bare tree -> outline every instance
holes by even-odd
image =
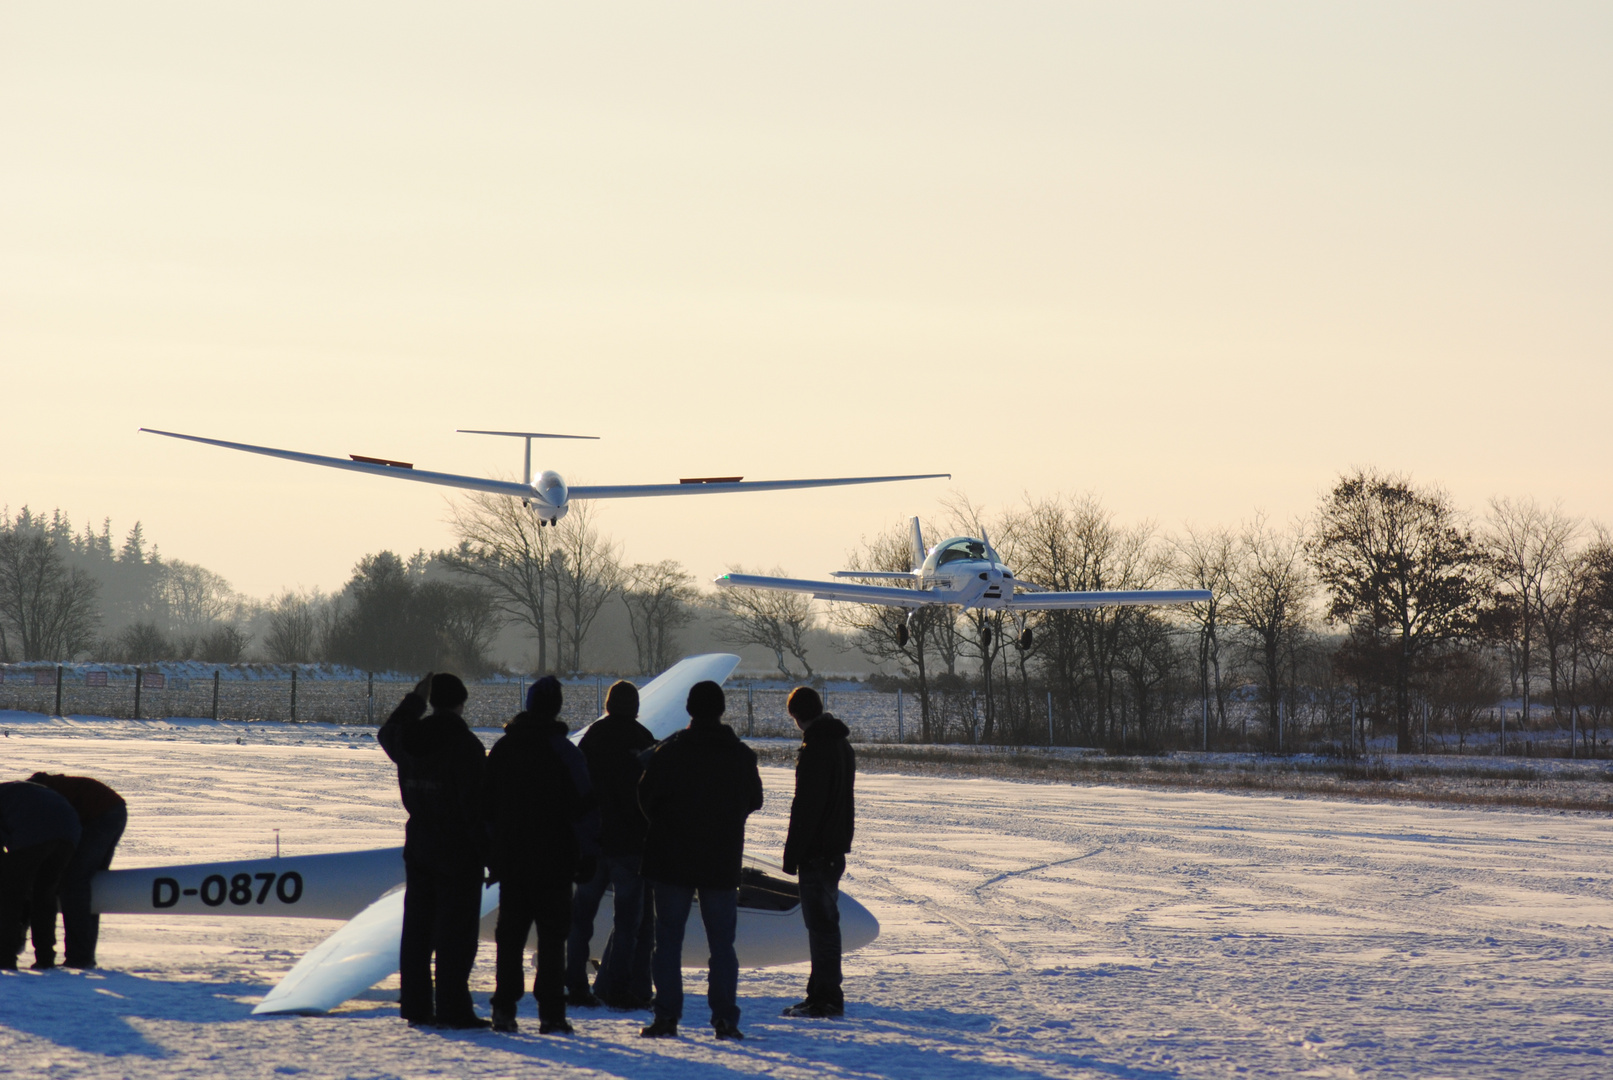
[[[943,611],[936,607],[912,609],[838,602],[830,607],[830,622],[853,635],[856,648],[875,663],[892,662],[912,666],[919,695],[921,740],[928,743],[932,738],[930,690],[927,654],[932,645],[933,631]],[[876,535],[847,556],[847,569],[877,572],[901,572],[913,570],[909,527],[902,525]],[[952,612],[948,608],[944,613],[948,622],[952,622]]]
[[[1223,679],[1222,636],[1226,602],[1231,589],[1235,557],[1235,542],[1230,530],[1222,528],[1199,531],[1187,526],[1182,536],[1171,541],[1176,551],[1170,574],[1178,587],[1209,590],[1212,599],[1204,603],[1189,605],[1184,609],[1198,629],[1198,655],[1202,693],[1205,701],[1214,703],[1217,734],[1224,737],[1228,729],[1227,710],[1231,687]]]
[[[623,593],[640,672],[646,674],[660,672],[673,664],[677,657],[677,631],[692,622],[694,617],[691,607],[698,597],[693,578],[676,560],[663,560],[656,563],[637,563],[626,571],[627,585]]]
[[[1410,724],[1412,685],[1420,663],[1447,643],[1473,633],[1483,559],[1478,543],[1447,495],[1439,488],[1418,488],[1404,476],[1359,470],[1341,477],[1318,509],[1315,532],[1308,546],[1311,561],[1330,598],[1328,619],[1351,625],[1356,634],[1379,645],[1389,659],[1399,752],[1414,750]]]
[[[458,549],[441,556],[446,566],[484,582],[495,605],[509,618],[525,626],[537,641],[537,671],[549,671],[549,577],[557,539],[553,530],[540,526],[538,517],[515,498],[480,493],[467,495],[452,505],[451,525],[459,541]]]
[[[1532,693],[1532,674],[1536,639],[1549,617],[1552,637],[1557,635],[1565,608],[1562,602],[1564,580],[1568,576],[1572,548],[1580,530],[1580,522],[1563,514],[1560,508],[1542,509],[1530,498],[1516,500],[1493,498],[1484,542],[1493,581],[1511,610],[1511,644],[1517,657],[1525,718],[1529,716]],[[1553,688],[1556,682],[1556,649],[1548,649]]]
[[[550,579],[557,644],[557,666],[570,671],[582,671],[582,647],[588,633],[602,608],[621,588],[624,577],[616,546],[593,526],[593,507],[588,503],[573,505],[569,514],[550,530]]]
[[[1253,669],[1259,673],[1266,705],[1268,737],[1275,748],[1280,739],[1281,706],[1285,691],[1293,688],[1300,647],[1307,632],[1314,584],[1305,561],[1305,547],[1299,531],[1280,533],[1270,528],[1262,515],[1258,516],[1240,532],[1227,590],[1227,620],[1239,630]]]
[[[55,544],[41,529],[12,527],[9,522],[0,522],[0,654],[9,660],[15,649],[23,660],[68,660],[92,646],[101,618],[97,605],[98,584],[89,574],[76,567],[69,567]]]
[[[716,630],[719,640],[738,647],[754,644],[765,648],[774,654],[778,668],[786,679],[796,677],[786,664],[786,654],[798,661],[810,680],[813,676],[813,670],[807,658],[805,638],[816,622],[809,597],[799,593],[740,588],[719,590],[716,604],[725,617]],[[770,576],[787,577],[789,571],[776,567],[767,572]],[[750,573],[742,566],[729,566],[731,573]]]
[[[318,610],[327,603],[319,593],[295,593],[287,590],[269,602],[268,630],[263,639],[264,652],[270,661],[284,664],[309,663],[319,658],[321,642],[321,622]]]

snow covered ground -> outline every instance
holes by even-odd
[[[1613,833],[1605,817],[1101,787],[865,774],[860,779],[858,844],[845,886],[881,918],[882,937],[847,961],[848,1019],[822,1024],[778,1019],[778,1009],[798,997],[806,973],[800,967],[742,974],[743,1045],[715,1043],[692,994],[680,1041],[638,1040],[641,1017],[581,1011],[575,1038],[410,1031],[395,1017],[394,983],[321,1018],[249,1018],[250,1005],[336,924],[299,920],[107,917],[99,971],[0,975],[0,1075],[54,1077],[501,1077],[545,1069],[567,1074],[659,1078],[746,1076],[940,1078],[1314,1076],[1597,1076],[1613,1074]],[[119,865],[259,856],[272,852],[276,827],[287,854],[397,844],[402,823],[390,766],[371,740],[313,726],[241,733],[223,726],[138,727],[116,723],[12,727],[0,744],[0,774],[9,779],[42,767],[101,776],[129,796],[132,814]],[[790,774],[767,769],[768,804],[750,828],[754,847],[777,849],[788,805]],[[473,982],[483,1009],[491,986],[491,948],[484,948]]]

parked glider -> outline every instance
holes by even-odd
[[[402,924],[404,867],[401,847],[303,856],[102,871],[92,882],[92,909],[102,914],[225,915],[343,919],[348,921],[302,958],[254,1010],[254,1014],[325,1013],[397,971]],[[758,967],[804,962],[810,958],[796,883],[783,877],[776,863],[747,855],[740,888],[736,946],[741,966]],[[684,659],[641,689],[639,721],[661,740],[688,723],[685,704],[690,687],[703,680],[724,682],[740,660],[734,654],[708,654]],[[840,895],[841,927],[846,950],[858,949],[878,937],[878,921],[844,891]],[[691,912],[683,948],[686,965],[705,965],[708,950],[697,908]],[[481,937],[492,940],[499,900],[499,886],[483,887]],[[610,927],[612,895],[607,892],[596,919],[596,927]],[[570,737],[580,740],[586,726]]]
[[[415,469],[412,463],[354,454],[346,459],[143,428],[144,432],[288,460],[463,489],[517,497],[530,507],[536,507],[540,523],[554,524],[567,513],[571,501],[659,496],[769,491],[841,486],[950,477],[950,473],[782,480],[746,481],[740,476],[684,478],[675,483],[568,486],[558,471],[544,470],[533,479],[531,447],[532,439],[590,439],[596,437],[529,432],[461,430],[466,433],[522,438],[526,447],[522,483]]]
[[[911,520],[912,570],[891,572],[837,571],[831,577],[901,582],[897,585],[858,584],[847,581],[818,581],[729,573],[714,579],[718,587],[745,588],[806,593],[818,599],[918,609],[938,605],[1011,612],[1092,608],[1115,605],[1128,606],[1174,605],[1209,601],[1212,595],[1206,590],[1140,590],[1061,592],[1019,579],[1002,561],[986,537],[953,537],[926,551],[918,517]],[[1030,647],[1030,631],[1025,629],[1020,639],[1022,646]],[[906,627],[899,630],[902,645],[906,643]]]

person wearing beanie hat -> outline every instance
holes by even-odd
[[[568,727],[558,718],[563,701],[561,685],[552,675],[535,681],[527,696],[528,709],[514,717],[489,753],[484,811],[492,836],[491,868],[500,885],[500,904],[496,930],[496,988],[491,1000],[495,1030],[517,1032],[516,1008],[524,994],[525,947],[534,924],[538,933],[533,993],[537,1000],[540,1034],[570,1034],[573,1030],[566,1016],[566,944],[571,921],[573,884],[594,878],[599,828],[597,801],[582,752],[568,740]]]
[[[599,799],[601,817],[600,856],[593,878],[579,885],[574,897],[567,967],[568,998],[573,1004],[592,1005],[601,1002],[621,1010],[647,1007],[650,994],[649,948],[640,945],[639,932],[643,924],[644,890],[640,864],[647,822],[637,802],[637,787],[643,768],[639,757],[656,742],[652,734],[638,722],[639,694],[635,684],[621,679],[608,688],[604,715],[588,727],[579,744]],[[589,987],[587,965],[598,906],[607,887],[613,891],[613,925],[593,987]]]
[[[741,1039],[737,998],[738,964],[734,944],[746,818],[764,804],[756,754],[721,720],[726,700],[719,684],[707,680],[692,686],[686,702],[691,722],[650,751],[637,794],[648,823],[641,869],[645,879],[653,884],[655,913],[654,988],[655,1021],[640,1033],[647,1037],[675,1037],[682,1012],[682,957],[684,932],[696,894],[709,946],[708,1000],[713,1027],[719,1039]]]
[[[799,874],[800,909],[808,933],[811,967],[805,999],[783,1010],[786,1017],[831,1018],[844,1015],[838,899],[838,888],[853,837],[855,757],[845,724],[823,710],[822,698],[814,688],[802,685],[791,692],[785,708],[804,735],[796,766],[796,783],[782,863],[786,874]]]
[[[427,674],[382,724],[376,738],[397,767],[401,796],[408,815],[404,853],[406,883],[400,955],[400,1014],[413,1026],[433,1024],[450,1028],[486,1028],[489,1023],[476,1016],[467,983],[477,952],[482,885],[489,843],[481,809],[486,751],[460,714],[468,695],[464,682],[450,673]]]

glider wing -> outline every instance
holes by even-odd
[[[886,586],[862,585],[845,582],[814,581],[743,574],[725,574],[715,579],[715,584],[721,587],[734,587],[807,593],[818,599],[912,608],[947,602],[942,596],[930,591]]]
[[[1128,591],[1054,592],[1038,592],[1013,596],[1010,607],[1026,610],[1081,609],[1109,606],[1162,606],[1205,602],[1211,600],[1211,592],[1204,590],[1134,590]]]

